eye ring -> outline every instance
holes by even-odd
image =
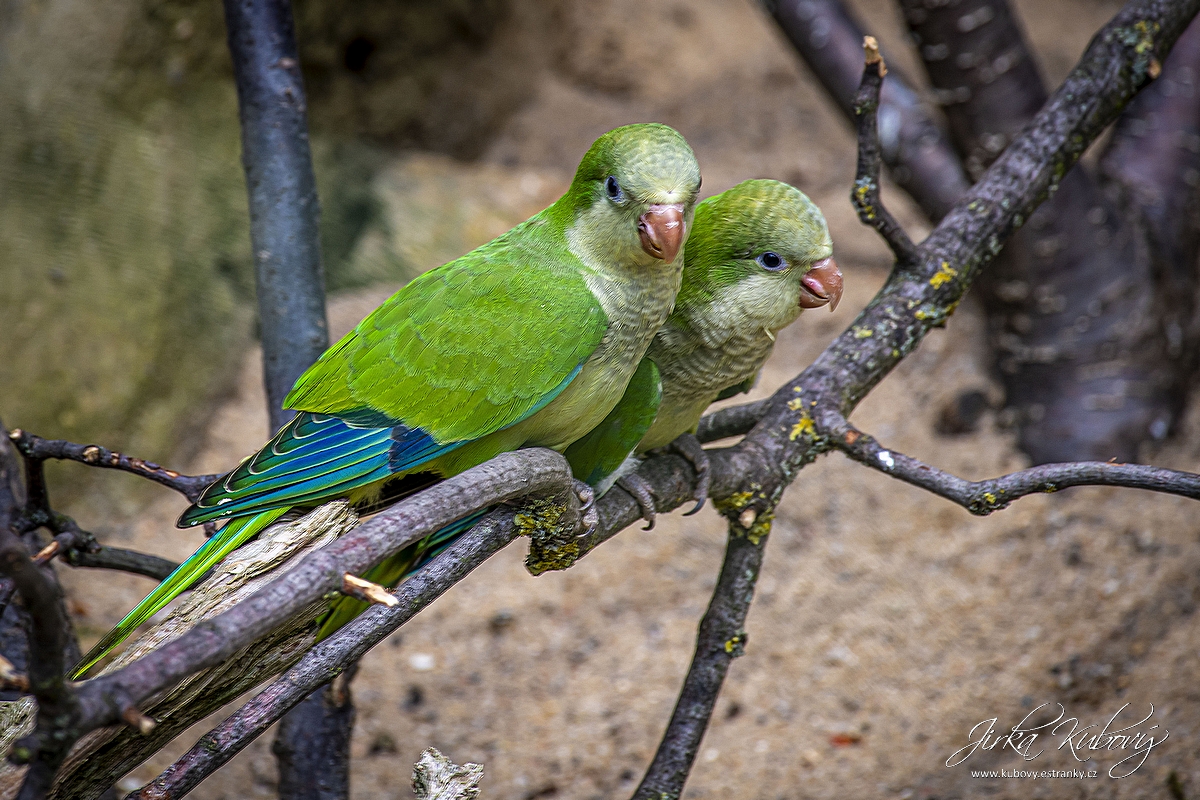
[[[779,271],[785,269],[788,265],[785,259],[773,251],[768,251],[761,254],[755,259],[760,266],[769,271]]]
[[[615,202],[618,202],[623,199],[623,192],[615,177],[610,175],[605,180],[604,184],[606,193],[609,199]]]

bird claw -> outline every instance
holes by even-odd
[[[710,484],[710,462],[706,452],[694,434],[686,433],[678,437],[667,446],[668,450],[677,453],[691,463],[697,474],[697,484],[692,499],[696,500],[696,505],[690,510],[684,513],[684,516],[694,515],[702,509],[707,498]]]
[[[599,519],[595,504],[595,492],[589,485],[581,481],[573,479],[573,487],[581,505],[579,509],[580,524],[583,528],[582,532],[577,534],[578,537],[586,537],[592,535],[598,527]]]
[[[595,493],[591,486],[582,481],[573,478],[573,487],[581,505],[579,510],[582,515],[592,508],[595,502]]]
[[[654,528],[656,521],[656,507],[649,484],[640,476],[632,472],[617,479],[616,484],[630,494],[638,504],[641,512],[641,518],[648,523],[642,530],[650,530]]]

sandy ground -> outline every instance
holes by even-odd
[[[1194,797],[1200,795],[1199,630],[1191,617],[1200,593],[1200,520],[1191,501],[1126,490],[1090,489],[1030,498],[985,519],[832,454],[804,471],[782,503],[748,625],[748,654],[734,663],[685,795],[692,798]],[[568,571],[531,578],[522,567],[523,543],[508,547],[363,660],[354,690],[358,713],[353,749],[353,799],[409,797],[410,768],[423,747],[436,746],[457,762],[483,762],[485,798],[604,798],[630,794],[642,773],[669,717],[722,556],[726,529],[709,508],[696,517],[667,516],[649,533],[630,528]],[[465,165],[424,157],[401,159],[381,177],[398,223],[460,191],[480,242],[551,198],[593,136],[623,121],[658,119],[677,125],[695,146],[710,192],[747,177],[782,177],[811,193],[829,217],[848,292],[836,314],[810,312],[782,336],[755,396],[765,396],[810,361],[882,284],[889,261],[875,236],[858,225],[847,199],[854,157],[850,135],[756,6],[740,1],[671,5],[612,0],[575,23],[591,35],[497,138],[483,164]],[[988,415],[976,434],[946,439],[932,432],[939,408],[964,388],[998,392],[985,371],[981,316],[969,301],[861,405],[853,421],[891,447],[974,479],[1022,467],[1009,435]],[[978,750],[957,767],[945,765],[980,721],[996,718],[996,733],[1005,732],[1042,703],[1064,703],[1066,715],[1100,727],[1128,702],[1121,719],[1130,724],[1155,711],[1139,730],[1160,740],[1133,776],[1117,780],[1106,773],[1124,753],[1084,752],[1076,762],[1058,737],[1043,735],[1026,753]],[[1057,81],[1115,5],[1085,1],[1019,5],[1048,76]],[[250,353],[238,393],[217,414],[194,472],[227,469],[266,435],[257,353]],[[85,648],[151,588],[146,579],[98,572],[63,572]],[[265,736],[192,795],[209,800],[274,795],[277,775]],[[111,532],[108,542],[181,559],[199,544],[199,534],[171,529],[181,505],[170,497],[154,504],[136,525]],[[1200,408],[1193,408],[1182,437],[1151,457],[1162,465],[1200,471]],[[384,288],[331,300],[333,333],[347,329],[388,293]],[[983,779],[970,776],[978,769],[1072,769],[1097,770],[1095,779]],[[154,776],[206,728],[199,726],[125,780],[130,788]],[[862,8],[893,52],[905,47],[889,6]],[[916,235],[924,230],[909,204],[894,191],[887,198]],[[431,264],[451,255],[432,246],[422,251]],[[640,8],[644,25],[621,24]]]

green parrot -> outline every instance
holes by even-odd
[[[298,379],[283,405],[300,412],[259,451],[210,486],[179,520],[181,528],[221,519],[230,520],[127,615],[72,670],[77,680],[133,631],[227,555],[291,509],[309,508],[340,497],[366,507],[483,463],[499,453],[534,445],[561,451],[600,422],[619,401],[654,336],[670,312],[681,282],[683,244],[691,224],[701,176],[693,152],[679,133],[660,123],[620,127],[600,137],[586,153],[567,192],[550,207],[478,249],[414,279],[358,324]],[[411,554],[400,553],[372,570],[375,576],[396,572],[392,584],[410,567]]]
[[[653,526],[654,504],[646,486],[631,473],[638,461],[626,457],[670,445],[695,464],[700,477],[693,514],[701,508],[707,493],[707,459],[694,434],[702,413],[712,402],[749,390],[772,351],[777,332],[794,321],[803,308],[836,307],[842,293],[842,276],[832,256],[832,242],[822,213],[800,190],[774,180],[748,180],[699,204],[686,249],[682,286],[673,311],[653,341],[621,401],[598,427],[571,445],[565,453],[577,477],[604,493],[617,480],[640,501],[646,521]]]
[[[706,495],[707,459],[693,433],[703,411],[716,398],[748,390],[771,352],[776,332],[797,319],[802,308],[836,307],[842,292],[841,275],[833,259],[829,234],[822,213],[803,193],[785,183],[752,179],[699,204],[684,253],[682,285],[675,308],[629,382],[620,401],[600,424],[564,451],[576,477],[594,487],[600,495],[617,482],[637,499],[650,528],[656,512],[648,487],[633,472],[639,462],[628,456],[674,443],[701,475],[694,512],[699,510]],[[393,586],[443,551],[483,513],[456,522],[363,576],[382,585]],[[324,639],[363,611],[368,604],[352,597],[339,598],[324,619],[318,637]]]

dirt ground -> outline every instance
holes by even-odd
[[[803,471],[781,506],[748,624],[747,655],[734,663],[684,796],[691,798],[1200,797],[1200,630],[1192,616],[1200,593],[1200,520],[1191,501],[1128,490],[1088,489],[1028,498],[986,520],[958,507],[832,454]],[[364,659],[353,689],[359,715],[352,748],[353,800],[410,797],[409,774],[421,749],[434,745],[455,761],[484,763],[483,798],[607,798],[630,794],[652,755],[670,714],[722,556],[726,529],[710,507],[696,517],[667,516],[652,533],[630,528],[568,571],[533,578],[523,570],[521,542],[491,560]],[[417,155],[400,158],[380,176],[398,239],[433,210],[458,213],[460,241],[411,245],[430,266],[499,232],[553,197],[594,135],[625,121],[660,120],[677,126],[695,146],[710,193],[752,176],[784,178],[811,194],[828,216],[848,289],[837,313],[810,312],[783,334],[755,396],[764,396],[802,368],[851,320],[885,279],[889,259],[875,236],[857,223],[847,198],[855,159],[851,135],[755,3],[712,0],[673,5],[611,0],[587,11],[585,42],[502,131],[480,164]],[[969,301],[861,405],[853,421],[891,447],[976,480],[1022,467],[1011,436],[989,415],[975,434],[945,439],[932,432],[938,409],[965,388],[999,393],[986,371],[981,316]],[[1042,703],[1063,703],[1067,716],[1101,727],[1127,703],[1117,725],[1154,716],[1136,729],[1159,740],[1134,775],[1114,780],[1106,772],[1131,752],[1084,751],[1075,761],[1058,736],[1043,735],[1026,754],[980,749],[956,767],[946,761],[971,741],[973,725],[992,718],[1002,734]],[[1048,79],[1057,83],[1116,4],[1086,0],[1039,3],[1018,3]],[[263,441],[266,432],[257,353],[249,353],[238,393],[218,412],[193,471],[226,470]],[[152,587],[148,579],[98,572],[63,572],[85,648]],[[268,735],[192,794],[207,800],[275,795],[276,773]],[[181,559],[200,543],[199,533],[174,531],[177,500],[156,502],[137,525],[112,532],[107,541]],[[1194,404],[1181,437],[1148,457],[1161,465],[1200,471],[1200,405]],[[338,336],[388,294],[385,287],[330,300],[331,325]],[[911,61],[890,5],[860,6],[900,67]],[[1097,778],[973,779],[972,769],[1072,769],[1097,770]],[[122,782],[128,789],[152,778],[208,727],[201,724]],[[927,228],[897,191],[885,196],[916,236]]]

